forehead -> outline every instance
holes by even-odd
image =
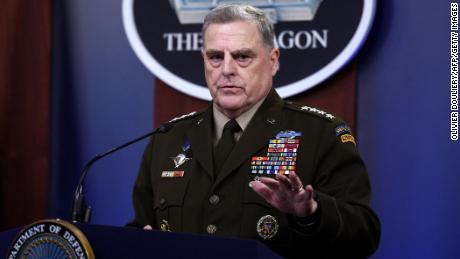
[[[205,41],[204,43],[205,49],[229,49],[252,48],[263,47],[261,36],[256,24],[252,22],[248,21],[234,21],[236,22],[224,23],[222,24],[218,23],[209,25],[205,33]]]

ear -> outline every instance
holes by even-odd
[[[270,53],[270,59],[272,75],[273,76],[276,74],[279,68],[279,60],[280,52],[278,48],[273,48]]]

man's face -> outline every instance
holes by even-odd
[[[205,73],[206,81],[214,102],[219,110],[229,117],[235,117],[249,109],[256,103],[267,95],[272,86],[272,78],[276,73],[279,54],[279,49],[274,49],[270,52],[264,47],[261,36],[255,24],[247,21],[236,21],[231,23],[219,24],[211,24],[207,29],[205,33],[205,42],[202,54],[204,59]]]

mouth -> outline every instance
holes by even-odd
[[[225,85],[221,86],[218,86],[218,88],[230,89],[233,88],[241,88],[241,87],[233,85]]]
[[[226,95],[232,95],[239,94],[243,88],[243,87],[232,85],[221,85],[223,86],[218,86],[217,89],[220,92]]]

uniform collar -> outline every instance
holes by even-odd
[[[220,173],[219,173],[213,186],[213,190],[218,186],[233,172],[245,162],[258,152],[281,130],[283,123],[282,113],[283,101],[276,92],[275,89],[272,88],[267,96],[251,119],[246,129],[243,133],[225,162]]]
[[[281,129],[283,123],[281,113],[283,101],[273,88],[267,96],[255,113],[249,121],[245,130],[236,144],[235,149],[229,156],[213,185],[213,190],[220,184],[237,168],[255,154],[268,143],[269,139],[274,137]],[[187,137],[190,141],[193,153],[193,157],[199,162],[210,178],[214,178],[212,158],[213,142],[210,136],[215,133],[213,131],[214,123],[213,108],[210,104],[205,111],[193,126],[187,130]]]
[[[212,107],[213,111],[214,131],[214,144],[216,144],[221,138],[224,126],[230,119],[217,109],[216,105],[213,101]],[[265,97],[259,101],[248,110],[237,117],[235,119],[243,131],[235,137],[238,139],[247,127],[249,123],[254,116],[256,112],[262,104],[267,97]]]

